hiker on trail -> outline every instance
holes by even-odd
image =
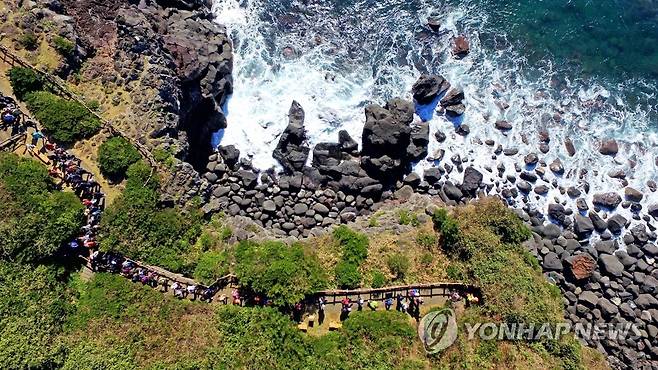
[[[166,293],[168,291],[169,281],[166,277],[162,276],[160,276],[159,281],[158,281],[161,287],[161,291],[164,293]]]
[[[197,287],[194,285],[188,285],[187,289],[187,293],[192,295],[191,301],[192,300],[196,300],[197,296]]]
[[[318,300],[318,308],[320,312],[324,312],[326,308],[326,300],[324,297],[320,297]]]
[[[175,297],[179,298],[177,299],[182,299],[183,297],[183,291],[180,283],[176,282],[175,281],[172,285],[172,289]]]
[[[303,307],[301,303],[302,302],[297,302],[294,306],[293,313],[293,317],[296,323],[297,321],[298,323],[302,321]]]
[[[12,126],[16,121],[16,117],[10,112],[6,112],[2,114],[2,123],[8,126]]]
[[[373,300],[369,300],[368,302],[368,306],[372,311],[376,311],[378,307],[379,303],[378,301]]]
[[[228,298],[225,294],[221,294],[219,298],[219,300],[222,304],[227,305],[228,303]]]
[[[393,304],[393,299],[391,297],[387,297],[385,301],[385,308],[388,312],[390,310]]]
[[[360,295],[357,300],[357,311],[362,311],[364,303],[366,302],[364,300]]]
[[[35,146],[37,145],[40,139],[44,139],[44,143],[45,141],[45,137],[41,131],[37,130],[33,132],[31,136],[32,136],[31,144]]]
[[[98,267],[99,252],[100,251],[96,250],[91,254],[90,259],[90,263],[92,271],[97,271]]]
[[[396,298],[396,310],[401,312],[405,312],[403,310],[403,304],[404,298],[401,293],[398,293],[397,297]]]
[[[213,288],[209,287],[203,291],[202,300],[206,301],[207,303],[211,303],[215,292]]]
[[[479,302],[479,298],[471,293],[468,293],[466,296],[466,303],[467,307],[474,304],[477,305]]]
[[[454,303],[459,301],[462,299],[458,291],[455,290],[454,289],[450,295],[450,301],[452,301]]]
[[[233,289],[232,294],[232,301],[233,305],[237,305],[241,306],[242,305],[242,301],[239,293],[237,289]]]

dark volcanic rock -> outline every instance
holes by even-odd
[[[622,272],[624,271],[624,266],[615,255],[604,254],[599,257],[599,263],[603,271],[609,275],[613,276],[618,277],[622,276]]]
[[[442,94],[450,88],[450,84],[446,79],[439,75],[421,75],[419,79],[414,84],[412,88],[413,99],[420,104],[427,104],[433,101],[437,96]]]
[[[639,202],[643,199],[643,195],[642,192],[630,187],[626,187],[625,190],[625,196],[627,200],[634,202]]]
[[[407,148],[407,156],[410,161],[417,161],[426,157],[428,153],[429,133],[429,122],[423,122],[419,124],[412,127],[411,136],[411,142]]]
[[[455,56],[459,58],[463,58],[464,57],[468,54],[470,50],[470,46],[469,42],[465,36],[461,35],[460,35],[453,39],[453,47],[452,51]]]
[[[349,134],[346,130],[339,130],[339,141],[342,151],[349,154],[356,154],[358,151],[358,144]]]
[[[461,189],[463,192],[474,196],[478,188],[482,185],[483,175],[479,171],[474,168],[469,166],[465,169]]]
[[[218,151],[219,155],[223,158],[224,163],[231,167],[235,166],[239,159],[240,151],[233,145],[228,145],[226,146],[219,146]]]
[[[623,217],[623,216],[619,214],[615,214],[615,215],[609,218],[607,223],[608,229],[609,230],[614,234],[619,234],[624,227],[627,222],[627,219]]]
[[[598,193],[593,196],[593,204],[600,207],[612,209],[616,208],[622,201],[621,196],[614,192],[610,192],[606,193]]]
[[[426,169],[423,174],[423,178],[428,184],[432,185],[439,181],[441,177],[441,173],[439,169],[435,167],[431,167],[431,168]]]
[[[453,88],[440,100],[440,105],[445,108],[445,107],[452,106],[460,104],[464,98],[464,93],[462,89],[458,88]]]
[[[571,139],[567,138],[564,140],[564,144],[567,151],[568,155],[572,157],[575,155],[576,151],[575,147]]]
[[[577,213],[574,217],[574,232],[580,237],[586,237],[590,235],[594,229],[592,222],[588,217],[585,217]]]
[[[503,120],[500,120],[495,122],[495,127],[499,130],[510,130],[512,129],[512,125],[507,121]]]
[[[610,139],[602,142],[599,148],[599,152],[604,155],[611,155],[613,156],[617,154],[619,149],[616,140],[612,139]]]
[[[293,101],[289,111],[289,123],[281,136],[278,144],[273,153],[273,158],[277,159],[287,173],[291,173],[297,171],[301,171],[305,164],[310,150],[306,143],[307,138],[304,126],[304,111],[297,101]]]
[[[548,214],[549,216],[560,224],[564,224],[564,223],[566,216],[566,211],[564,207],[560,204],[550,204],[548,208]]]

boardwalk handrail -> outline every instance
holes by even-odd
[[[393,291],[402,291],[414,289],[440,289],[444,288],[459,289],[478,289],[477,286],[462,283],[448,282],[438,282],[436,283],[428,283],[404,285],[392,286],[377,288],[368,288],[349,290],[326,290],[315,292],[314,295],[335,296],[350,295],[359,294],[363,295],[387,293]]]
[[[142,144],[114,127],[111,122],[105,119],[93,110],[76,94],[71,91],[64,85],[60,82],[58,77],[54,76],[47,72],[39,69],[23,59],[16,55],[11,50],[0,44],[0,55],[3,61],[7,62],[12,66],[19,65],[22,67],[31,69],[42,77],[46,83],[50,85],[51,89],[60,95],[63,95],[69,99],[75,101],[80,104],[91,114],[95,117],[100,120],[104,129],[108,130],[112,135],[122,137],[131,142],[148,162],[152,169],[159,169],[158,163],[154,158],[151,152]]]
[[[12,145],[14,145],[21,140],[25,138],[27,134],[24,132],[15,135],[11,137],[0,143],[0,150],[5,150],[5,148],[9,148]]]

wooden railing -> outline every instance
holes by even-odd
[[[105,119],[88,106],[84,100],[67,88],[59,78],[45,71],[39,69],[23,59],[16,55],[11,50],[0,44],[0,60],[12,66],[19,66],[31,69],[40,76],[48,88],[56,94],[79,103],[102,123],[102,127],[114,136],[120,136],[131,142],[141,154],[148,162],[152,169],[159,169],[159,165],[148,148],[139,142],[114,127],[111,122]]]
[[[444,282],[438,282],[436,283],[417,284],[405,285],[391,286],[379,288],[344,290],[329,290],[319,291],[314,294],[314,298],[324,297],[327,304],[335,304],[340,303],[342,299],[346,297],[354,301],[360,298],[367,300],[381,300],[390,297],[395,297],[399,294],[406,296],[410,290],[417,290],[420,297],[429,298],[438,296],[449,297],[453,291],[473,293],[479,296],[480,292],[479,287],[462,283]]]

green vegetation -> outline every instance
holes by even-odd
[[[42,78],[36,72],[29,68],[19,67],[13,67],[7,71],[7,75],[14,93],[18,99],[23,100],[28,93],[43,90],[44,88],[44,84]]]
[[[271,299],[273,304],[280,307],[290,306],[300,301],[309,293],[323,289],[327,284],[326,277],[316,256],[308,252],[299,244],[287,245],[281,242],[265,242],[260,244],[249,241],[243,241],[238,244],[235,253],[236,266],[235,272],[241,284],[258,294],[262,294]]]
[[[201,225],[202,221],[200,212],[196,210],[191,210],[184,212],[174,208],[159,208],[158,203],[158,181],[157,176],[145,162],[139,161],[129,167],[126,174],[127,179],[125,191],[105,211],[101,224],[100,241],[103,248],[107,250],[112,250],[148,263],[158,265],[173,271],[191,273],[194,268],[186,258],[201,232]]]
[[[416,227],[420,226],[420,222],[417,214],[410,211],[411,210],[404,209],[400,210],[398,214],[399,218],[399,223],[402,225],[410,225],[414,227]]]
[[[75,101],[65,99],[48,92],[42,91],[28,93],[24,98],[30,111],[41,124],[47,129],[50,136],[60,142],[69,144],[83,138],[86,138],[96,133],[101,126],[100,120],[89,112],[85,107]]]
[[[225,252],[209,251],[202,254],[199,259],[196,267],[194,271],[194,278],[200,281],[204,284],[209,285],[215,282],[219,278],[228,274],[229,270],[228,256]]]
[[[141,155],[138,151],[129,141],[122,137],[112,137],[101,144],[98,151],[98,158],[100,170],[106,175],[112,177],[123,177],[130,166],[141,159]]]
[[[342,258],[345,261],[351,262],[358,265],[367,258],[369,241],[367,236],[350,229],[346,225],[341,225],[334,230],[333,235],[335,240],[340,244],[343,253]]]
[[[13,154],[0,153],[0,220],[0,258],[20,263],[36,262],[53,256],[60,247],[69,241],[78,233],[83,222],[83,207],[74,194],[56,191],[45,167],[37,161],[19,157]]]
[[[361,283],[362,278],[357,265],[351,262],[347,261],[340,261],[335,268],[335,277],[337,286],[342,289],[355,289],[359,287]]]
[[[76,46],[74,42],[64,37],[58,35],[54,37],[52,41],[53,45],[52,45],[54,49],[64,57],[68,58],[74,55],[75,49]]]
[[[333,238],[339,245],[342,251],[342,259],[335,267],[334,271],[337,285],[344,289],[354,289],[360,286],[362,278],[359,268],[360,264],[368,257],[368,251],[369,241],[367,236],[350,229],[346,225],[342,225],[333,230]]]
[[[19,39],[19,43],[27,50],[31,51],[36,50],[39,44],[38,36],[32,32],[26,32],[21,35]]]
[[[386,277],[381,271],[377,270],[372,273],[371,280],[371,287],[374,288],[379,288],[383,287],[388,283],[388,279]]]
[[[173,154],[171,148],[165,149],[167,150],[160,148],[156,148],[152,153],[155,160],[160,163],[164,164],[166,167],[171,168],[175,165],[175,159]]]
[[[61,362],[63,355],[60,346],[55,339],[61,333],[65,317],[71,309],[65,295],[65,286],[58,282],[59,275],[57,269],[46,266],[39,266],[35,267],[0,261],[0,321],[0,360],[3,368],[11,369],[30,368],[51,368]]]
[[[416,239],[416,243],[422,247],[428,250],[431,250],[438,245],[438,240],[436,235],[432,233],[420,232],[417,235]]]
[[[459,243],[459,228],[457,222],[449,215],[445,209],[439,209],[434,213],[433,218],[435,229],[441,233],[442,245],[443,249],[449,254],[456,254],[465,257],[469,257],[470,251],[462,249]]]
[[[407,273],[409,269],[411,264],[407,256],[403,254],[399,253],[394,254],[389,256],[386,262],[389,269],[394,276],[398,279],[403,279]]]
[[[403,357],[405,365],[417,363],[427,366],[427,361],[412,345],[416,336],[414,328],[409,324],[407,316],[396,311],[360,312],[352,313],[350,319],[346,321],[342,330],[317,338],[305,336],[293,327],[289,320],[276,311],[269,308],[238,308],[234,306],[226,306],[218,311],[218,326],[223,340],[217,350],[212,353],[211,368],[245,368],[255,364],[263,368],[274,369],[309,368],[338,368],[345,369],[368,368],[376,369],[399,368]],[[409,358],[410,353],[418,359],[413,360]]]

